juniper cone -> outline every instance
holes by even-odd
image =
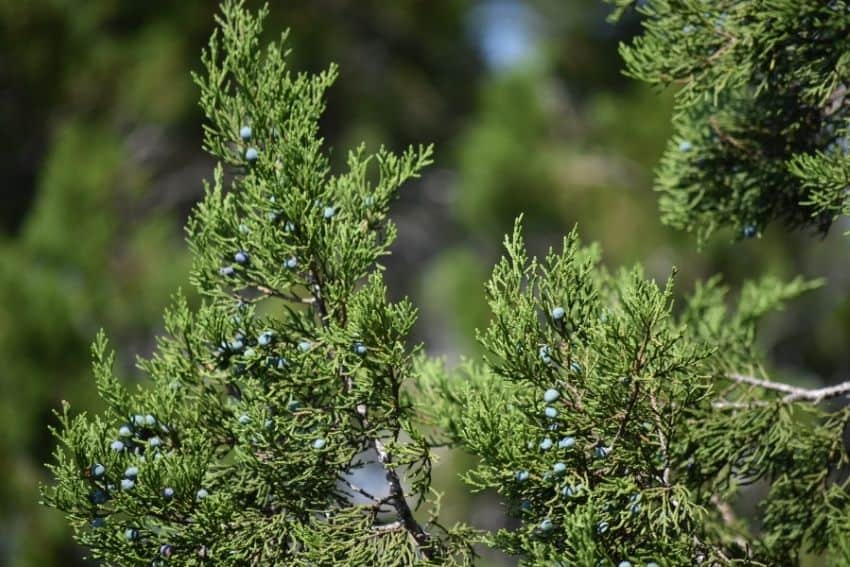
[[[850,406],[827,403],[850,395],[850,383],[808,389],[773,380],[756,340],[759,319],[820,282],[763,277],[732,294],[716,278],[675,294],[675,272],[661,285],[640,268],[604,270],[599,247],[582,245],[575,228],[540,258],[527,253],[519,219],[484,290],[493,318],[478,335],[486,356],[450,369],[407,343],[417,313],[409,301],[388,302],[379,261],[389,250],[397,230],[386,214],[398,190],[431,162],[430,146],[368,154],[363,146],[350,151],[343,171],[332,171],[318,126],[336,67],[319,74],[289,74],[284,37],[266,48],[259,43],[265,9],[253,15],[237,0],[226,0],[197,77],[204,113],[204,147],[220,163],[188,225],[193,281],[204,301],[194,310],[177,294],[154,355],[138,363],[149,383],[129,391],[113,371],[113,357],[101,332],[93,345],[95,381],[107,409],[98,416],[76,415],[66,403],[59,415],[52,485],[44,488],[44,503],[64,511],[80,542],[107,565],[350,565],[471,564],[473,544],[493,547],[530,565],[795,565],[805,555],[833,565],[850,565],[850,502],[844,437]],[[846,1],[700,2],[689,0],[614,1],[614,18],[636,9],[643,14],[644,33],[622,49],[629,74],[654,84],[679,84],[676,130],[658,173],[663,220],[705,238],[725,225],[738,237],[755,237],[774,221],[824,231],[847,210],[846,107],[850,13]],[[476,464],[462,476],[472,491],[494,491],[516,526],[491,532],[442,523],[430,484],[434,446],[445,445],[476,455]],[[756,482],[763,492],[756,517],[737,517],[735,503]],[[366,465],[378,469],[379,494],[361,487]]]

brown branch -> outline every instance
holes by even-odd
[[[721,57],[730,50],[736,45],[738,41],[736,37],[727,34],[723,34],[729,38],[729,40],[707,58],[706,61],[708,63],[712,63]]]
[[[754,156],[753,150],[745,145],[742,141],[728,134],[722,129],[718,123],[716,116],[711,116],[708,121],[711,128],[720,139],[730,144],[750,156]]]
[[[417,521],[408,502],[398,474],[392,466],[392,459],[383,443],[378,437],[369,439],[369,444],[375,449],[380,461],[386,472],[386,478],[389,488],[389,496],[383,500],[388,503],[395,509],[400,521],[415,542],[418,550],[426,559],[431,560],[436,558],[432,545],[431,537]],[[310,271],[311,283],[310,288],[321,323],[324,328],[328,329],[330,324],[329,313],[322,291],[322,283],[318,267],[314,261]],[[367,406],[362,403],[357,405],[355,412],[363,430],[368,432],[369,426]],[[349,394],[354,386],[351,376],[343,375],[345,390]]]
[[[625,431],[635,405],[640,395],[641,387],[641,382],[637,377],[645,362],[644,358],[652,335],[653,321],[646,327],[644,337],[632,365],[631,374],[634,385],[630,399],[623,418],[613,441],[612,446],[616,443]]]

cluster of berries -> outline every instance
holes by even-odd
[[[157,450],[163,445],[163,440],[158,433],[168,433],[168,428],[163,424],[159,424],[154,416],[150,414],[145,415],[137,414],[132,417],[130,421],[120,426],[118,430],[118,438],[111,443],[110,447],[113,451],[120,452],[133,449],[139,456],[145,452],[145,448]]]

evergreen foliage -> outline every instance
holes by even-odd
[[[675,131],[656,175],[663,220],[672,226],[696,232],[702,241],[720,227],[730,227],[745,238],[757,235],[773,220],[783,221],[788,227],[809,227],[824,234],[839,216],[849,214],[850,205],[846,188],[850,182],[847,157],[848,129],[847,83],[850,78],[850,3],[843,0],[763,0],[744,2],[725,0],[706,2],[699,0],[608,0],[617,6],[614,18],[634,7],[644,16],[644,33],[621,49],[629,75],[658,86],[675,85],[677,105],[674,121]]]
[[[449,561],[467,554],[462,532],[447,532],[442,539],[436,522],[428,531],[413,515],[413,508],[429,494],[431,459],[428,440],[409,425],[412,408],[402,386],[410,376],[413,353],[404,343],[416,314],[409,302],[388,303],[376,261],[386,253],[396,229],[386,218],[388,205],[401,185],[431,161],[430,147],[411,148],[398,156],[384,149],[369,157],[362,146],[349,154],[347,173],[332,176],[317,130],[325,91],[336,75],[334,67],[319,75],[290,74],[285,65],[284,38],[266,49],[258,43],[264,11],[253,17],[237,2],[224,2],[218,28],[203,59],[205,75],[196,77],[206,115],[205,148],[222,163],[187,229],[194,262],[191,279],[206,301],[193,313],[180,294],[166,316],[167,337],[160,339],[156,355],[138,363],[152,383],[131,393],[115,378],[104,335],[94,345],[96,383],[109,412],[94,419],[63,413],[55,472],[58,485],[47,491],[46,501],[68,513],[80,541],[109,563],[148,563],[162,558],[179,564],[311,564],[319,557],[365,564],[407,564],[414,556]],[[355,484],[353,472],[376,460],[385,470],[387,489],[375,495]],[[236,174],[226,192],[224,166]],[[400,476],[405,475],[414,495],[406,494]],[[91,473],[97,464],[107,471],[99,477]],[[130,466],[139,468],[131,480],[126,473]],[[369,503],[355,506],[354,495]]]
[[[575,231],[543,259],[528,258],[518,227],[506,242],[507,253],[495,269],[486,291],[494,319],[479,337],[488,354],[484,365],[469,364],[457,377],[435,371],[422,392],[433,408],[431,415],[453,441],[479,456],[482,462],[465,476],[473,490],[494,489],[505,499],[508,511],[523,523],[519,530],[500,530],[488,539],[495,546],[535,564],[616,565],[623,561],[667,565],[786,564],[806,550],[827,554],[837,565],[846,562],[847,534],[841,532],[848,512],[843,469],[847,460],[841,436],[850,414],[846,408],[832,414],[796,400],[822,401],[802,392],[781,397],[735,373],[745,370],[763,374],[753,342],[757,323],[768,312],[818,284],[799,280],[784,284],[770,277],[746,286],[733,309],[727,307],[728,292],[716,278],[698,287],[676,311],[672,307],[673,276],[663,287],[645,278],[639,267],[610,274],[600,267],[598,250],[580,246]],[[762,502],[764,526],[757,536],[732,517],[731,506],[748,484],[769,482],[769,496]],[[559,319],[551,315],[560,307],[566,315]]]
[[[474,544],[483,542],[531,564],[592,565],[793,564],[810,551],[836,564],[850,563],[850,514],[843,435],[850,409],[823,406],[850,391],[847,384],[812,391],[769,380],[755,338],[759,319],[820,282],[769,278],[746,284],[734,303],[717,277],[699,285],[681,304],[674,304],[674,274],[661,286],[637,267],[612,273],[601,267],[598,247],[581,245],[575,229],[542,259],[528,256],[518,220],[485,291],[493,319],[478,337],[487,356],[452,373],[406,344],[417,313],[409,301],[389,302],[379,263],[397,234],[387,212],[400,187],[431,162],[430,146],[368,155],[363,145],[348,154],[347,171],[333,174],[318,126],[335,67],[317,75],[289,73],[284,38],[264,49],[259,43],[265,9],[252,16],[238,0],[225,0],[197,82],[205,115],[204,146],[220,163],[187,229],[194,262],[191,279],[204,301],[194,310],[179,293],[165,316],[166,332],[153,356],[138,363],[151,383],[130,392],[115,375],[106,337],[100,333],[93,347],[95,383],[108,410],[91,418],[63,408],[54,465],[55,485],[44,488],[44,502],[66,512],[80,542],[109,564],[237,565],[342,564],[362,565],[469,564]],[[681,91],[679,121],[692,120],[672,143],[680,154],[704,152],[695,117],[720,126],[713,151],[728,151],[707,167],[698,185],[671,184],[664,205],[669,222],[707,234],[729,219],[751,236],[773,217],[826,229],[841,208],[818,208],[834,179],[806,166],[792,139],[773,140],[786,154],[769,163],[742,160],[747,132],[728,134],[732,127],[765,131],[764,114],[788,123],[789,134],[769,123],[772,134],[814,143],[795,120],[832,89],[817,88],[818,66],[800,75],[807,88],[770,75],[762,81],[755,61],[747,69],[687,71],[724,90],[693,83]],[[484,535],[467,526],[444,527],[439,520],[439,498],[429,498],[433,448],[445,442],[469,451],[481,461],[463,477],[473,490],[495,490],[520,527]],[[702,2],[644,2],[649,32],[625,53],[632,73],[662,83],[679,69],[677,46],[659,68],[640,56],[661,48],[692,12],[702,17]],[[758,530],[735,517],[733,507],[747,485],[767,486]],[[748,106],[753,97],[773,88],[795,92],[786,107]],[[747,27],[758,14],[751,4],[727,19],[763,40],[769,32]],[[758,182],[772,179],[788,184],[771,201]],[[660,178],[689,168],[667,155]],[[676,201],[687,190],[706,191],[704,202]],[[725,104],[723,119],[706,115],[711,99]],[[722,172],[742,172],[721,189]],[[718,56],[739,49],[733,41]]]

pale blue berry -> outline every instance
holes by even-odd
[[[641,506],[640,504],[636,502],[630,506],[630,512],[635,515],[639,514],[641,510]]]
[[[138,477],[139,471],[137,467],[133,466],[131,466],[126,469],[124,473],[125,478],[130,479],[134,479]]]
[[[107,493],[103,490],[99,488],[95,488],[89,495],[89,499],[93,504],[97,505],[105,503],[109,498]]]
[[[371,207],[374,203],[375,200],[373,195],[367,195],[363,200],[363,205],[366,209],[367,208]]]
[[[323,449],[326,445],[326,440],[322,438],[318,438],[313,441],[312,446],[315,450],[319,450]]]
[[[549,406],[548,406],[544,409],[544,413],[547,418],[553,419],[557,417],[558,413],[556,408]]]
[[[286,358],[282,357],[277,357],[276,361],[276,365],[277,369],[281,370],[285,368],[287,364],[287,362]]]
[[[247,425],[251,420],[250,416],[244,414],[240,416],[238,420],[240,424],[245,425]]]
[[[566,466],[563,462],[558,462],[553,465],[553,473],[557,475],[563,474],[566,470]]]
[[[247,264],[249,260],[249,256],[247,252],[243,250],[239,250],[234,255],[234,259],[238,264],[243,265]]]
[[[296,400],[291,400],[287,405],[287,409],[291,412],[293,412],[297,411],[300,407],[300,402]]]
[[[368,350],[366,346],[359,342],[357,342],[354,346],[354,352],[359,355],[364,357]]]
[[[550,450],[553,445],[552,441],[549,437],[545,437],[539,444],[539,448],[544,451]]]
[[[610,447],[600,445],[595,448],[595,454],[597,458],[605,458],[609,455],[611,451]]]
[[[539,347],[538,354],[539,358],[545,363],[548,364],[552,362],[551,354],[551,350],[548,345],[544,345]]]
[[[249,227],[245,224],[241,223],[238,225],[238,229],[241,234],[248,234],[250,231]]]
[[[515,473],[515,479],[519,482],[525,482],[529,477],[529,473],[527,470],[523,470]]]
[[[580,484],[575,486],[569,485],[564,487],[561,491],[562,496],[567,497],[571,497],[578,496],[582,490],[582,486]]]
[[[290,232],[294,231],[295,227],[294,223],[290,222],[292,221],[287,221],[284,225],[284,229],[286,232]]]
[[[253,163],[257,161],[258,157],[258,149],[251,147],[246,150],[245,154],[245,158],[248,162]]]
[[[160,437],[156,436],[152,437],[148,440],[148,442],[149,446],[155,448],[161,446],[162,442]]]
[[[618,567],[632,567],[632,563],[626,560],[622,561],[618,564]]]
[[[303,352],[307,352],[308,351],[312,348],[312,344],[311,342],[306,340],[303,340],[298,343],[298,349]]]
[[[323,214],[324,218],[329,220],[330,219],[335,215],[335,208],[332,206],[326,206],[323,210]]]
[[[539,527],[542,532],[547,532],[551,531],[554,527],[553,523],[550,519],[546,518],[540,523]]]
[[[556,321],[560,321],[564,319],[566,313],[564,307],[557,306],[551,310],[551,315],[552,319]]]
[[[119,432],[119,436],[127,438],[132,437],[133,433],[131,428],[127,425],[124,425],[119,428],[118,434]]]
[[[228,350],[235,352],[241,351],[244,347],[244,343],[242,339],[236,338],[228,343]]]
[[[233,267],[231,266],[224,266],[219,269],[219,273],[221,276],[230,277],[230,276],[234,275],[235,271]]]
[[[688,141],[684,140],[679,143],[678,147],[679,151],[684,152],[688,152],[692,149],[692,145],[690,141]]]
[[[563,438],[559,440],[558,447],[561,449],[568,449],[573,447],[577,443],[574,437],[569,436]]]
[[[297,263],[297,258],[293,256],[288,259],[284,262],[284,266],[288,269],[293,269],[297,267],[298,261]]]
[[[126,539],[130,540],[134,540],[138,538],[139,534],[138,530],[134,528],[127,528],[124,533]]]
[[[245,125],[243,126],[242,126],[239,133],[240,133],[240,137],[243,141],[247,141],[251,139],[252,135],[252,128],[249,126]]]
[[[103,476],[106,471],[105,467],[101,464],[97,463],[91,467],[91,473],[95,478],[99,478]]]
[[[112,442],[110,446],[112,450],[119,452],[123,451],[125,447],[124,443],[121,440],[117,440]]]
[[[261,334],[258,338],[258,344],[261,346],[269,346],[272,342],[274,337],[274,333],[270,331],[266,331]]]
[[[145,422],[145,418],[143,415],[137,414],[133,416],[133,421],[134,425],[139,426],[144,426]]]
[[[196,493],[196,498],[197,500],[201,500],[206,498],[210,495],[209,494],[207,490],[203,488],[200,488]]]
[[[651,561],[646,564],[646,567],[660,567],[659,564],[653,561]]]
[[[132,479],[124,478],[126,479],[122,479],[120,483],[121,489],[127,491],[133,489],[135,485],[135,483]]]
[[[755,226],[751,224],[749,224],[742,229],[742,233],[745,238],[752,238],[756,236],[757,230]]]
[[[162,494],[165,499],[169,499],[173,498],[175,494],[175,490],[171,487],[167,487],[163,489]]]
[[[604,521],[600,521],[597,525],[597,532],[601,534],[607,532],[609,528],[609,524],[608,522],[603,520]]]
[[[571,370],[576,373],[580,373],[582,371],[582,367],[580,363],[576,361],[572,361],[570,365]]]
[[[545,391],[543,397],[544,402],[551,403],[558,399],[560,395],[557,389],[550,388]]]
[[[160,555],[165,558],[170,558],[173,554],[174,549],[172,545],[168,544],[161,544],[159,551]]]
[[[145,425],[146,425],[150,427],[154,426],[156,424],[156,420],[154,416],[148,413],[145,417]]]

